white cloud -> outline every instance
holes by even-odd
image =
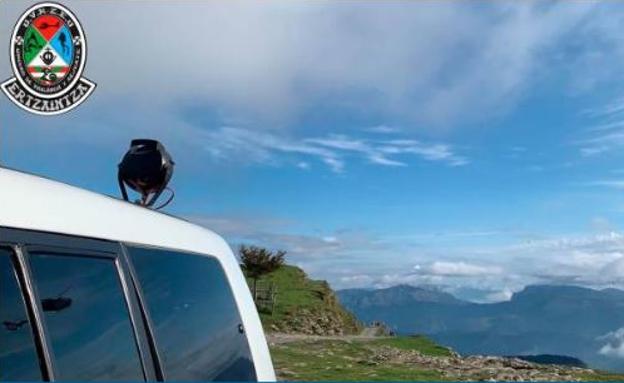
[[[470,288],[493,292],[482,301],[500,301],[508,299],[514,291],[518,291],[529,284],[573,284],[595,288],[615,287],[624,289],[624,235],[616,232],[601,233],[592,235],[563,236],[518,242],[508,245],[481,245],[476,248],[463,244],[459,247],[450,246],[451,238],[443,237],[441,241],[431,242],[427,236],[381,237],[379,243],[390,247],[389,253],[399,253],[390,263],[396,265],[393,269],[367,273],[371,278],[370,286],[385,286],[401,283],[424,284],[440,284],[455,289]],[[410,262],[417,263],[411,271],[407,271]]]
[[[481,256],[487,257],[499,254],[506,254],[507,259],[504,263],[517,274],[524,276],[526,283],[576,284],[591,287],[624,287],[624,235],[617,232],[609,232],[592,235],[576,236],[563,236],[546,239],[526,241],[520,244],[487,250]]]
[[[604,105],[593,108],[587,109],[583,113],[591,117],[595,117],[610,118],[624,116],[624,97],[614,100]],[[595,127],[594,130],[601,130],[616,127],[620,127],[622,123],[620,120],[616,122],[603,125],[597,129]]]
[[[306,159],[317,159],[324,163],[334,172],[339,173],[344,170],[346,160],[353,156],[361,158],[372,164],[384,166],[406,166],[415,159],[420,159],[432,162],[439,162],[453,167],[465,165],[469,163],[468,159],[455,153],[450,145],[435,143],[429,144],[414,140],[379,141],[360,139],[344,135],[331,135],[320,138],[305,138],[301,139],[289,138],[274,133],[231,127],[223,127],[215,130],[202,131],[203,140],[206,144],[205,149],[215,158],[222,160],[243,160],[266,164],[278,164],[287,160],[289,155],[296,157],[296,166],[306,169],[310,167]],[[389,157],[401,155],[401,160]]]
[[[597,155],[608,152],[610,149],[610,147],[606,145],[597,145],[595,146],[591,146],[583,147],[580,149],[582,157],[589,157]]]
[[[304,161],[299,161],[296,166],[301,169],[306,170],[310,169],[310,165],[309,163]]]
[[[584,113],[592,119],[596,123],[586,130],[588,137],[578,140],[575,143],[579,148],[581,155],[585,157],[590,157],[607,154],[618,148],[624,147],[624,97],[602,106],[586,110]]]
[[[399,284],[424,285],[436,285],[451,293],[468,289],[481,291],[478,300],[482,302],[495,302],[509,300],[512,294],[530,284],[572,284],[595,288],[615,287],[624,289],[624,234],[613,232],[590,235],[563,236],[518,242],[517,234],[512,235],[517,243],[509,245],[482,245],[476,248],[464,246],[457,247],[449,246],[453,238],[496,235],[501,240],[502,232],[491,231],[456,233],[454,237],[445,237],[440,241],[429,241],[438,236],[386,236],[364,230],[298,231],[296,223],[269,217],[224,217],[197,217],[192,219],[222,234],[233,244],[252,243],[288,251],[289,262],[302,264],[313,277],[329,280],[335,288],[360,287],[387,287]]]
[[[594,216],[590,221],[590,227],[595,231],[601,233],[606,233],[613,232],[614,228],[614,226],[612,222],[607,218],[600,216]]]
[[[452,277],[474,277],[490,275],[500,275],[504,270],[498,266],[472,264],[461,261],[457,262],[447,261],[437,261],[425,267],[420,266],[415,269],[418,273]]]
[[[396,127],[384,125],[378,125],[366,129],[364,130],[372,133],[387,134],[396,133],[400,133],[401,131],[402,130]]]
[[[352,256],[364,252],[379,252],[385,247],[376,243],[376,236],[361,230],[343,230],[325,231],[317,233],[298,232],[293,229],[294,223],[287,220],[271,217],[237,216],[200,216],[188,215],[187,218],[193,222],[204,226],[224,236],[231,244],[250,243],[286,250],[289,254],[289,261],[296,262],[302,261],[331,262],[341,258],[353,260]]]
[[[407,166],[407,164],[403,162],[392,160],[378,153],[370,153],[368,156],[368,160],[372,163],[380,165],[391,166],[395,166],[402,167]]]
[[[466,231],[445,231],[429,233],[418,233],[412,234],[392,235],[386,236],[385,240],[389,242],[404,241],[430,241],[434,240],[437,242],[450,242],[459,239],[473,239],[504,236],[509,234],[508,232],[497,230],[470,230]]]
[[[502,302],[511,300],[512,297],[514,293],[511,289],[505,287],[500,291],[494,292],[486,295],[485,300],[485,302],[490,303]]]
[[[384,141],[380,149],[381,152],[387,154],[412,154],[420,156],[425,159],[431,161],[444,161],[453,166],[462,166],[469,163],[468,159],[457,155],[453,152],[450,146],[446,144],[438,144],[428,145],[416,140],[404,139],[394,139],[392,140]]]
[[[599,186],[617,189],[624,189],[624,180],[616,179],[612,179],[610,180],[602,180],[594,181],[586,183],[586,185],[591,186]]]
[[[342,286],[357,287],[366,286],[370,286],[374,282],[374,278],[368,275],[364,274],[358,274],[356,275],[352,275],[348,276],[340,277],[340,283]]]
[[[598,338],[598,340],[607,341],[599,350],[599,354],[607,356],[620,358],[624,358],[624,327],[614,331],[606,334]]]
[[[100,3],[68,0],[63,3],[74,10],[84,26],[89,42],[89,60],[85,74],[99,83],[98,98],[131,94],[136,101],[147,98],[157,107],[180,101],[194,102],[239,115],[247,113],[250,117],[269,116],[280,119],[292,117],[316,102],[327,100],[372,111],[419,121],[410,129],[431,129],[437,125],[451,126],[470,119],[489,119],[511,108],[528,88],[546,76],[558,76],[562,73],[554,63],[560,50],[558,43],[565,38],[573,38],[582,48],[585,41],[575,34],[597,6],[590,2],[542,4],[538,2],[494,2],[481,6],[472,3],[423,1],[356,4],[347,2],[294,2],[277,0],[258,3],[247,1],[177,1],[173,3],[154,1],[131,2],[113,1]],[[6,36],[24,6],[21,2],[3,2],[0,23]],[[1,60],[0,67],[6,78],[9,74],[7,60]]]
[[[216,232],[228,238],[252,238],[261,236],[265,233],[270,232],[281,232],[293,224],[290,220],[256,214],[251,215],[235,215],[237,214],[223,215],[199,216],[192,214],[186,214],[186,219]]]
[[[589,157],[608,153],[624,145],[624,127],[620,128],[614,128],[607,131],[591,132],[592,137],[575,142],[580,148],[581,155],[585,157]]]

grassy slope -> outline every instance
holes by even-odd
[[[334,293],[325,281],[310,280],[300,268],[286,265],[278,270],[262,278],[259,283],[273,282],[277,287],[277,295],[276,306],[273,313],[260,312],[261,318],[266,331],[274,331],[273,325],[281,331],[292,332],[301,332],[299,327],[307,325],[300,320],[308,318],[312,319],[318,315],[334,318],[342,323],[344,333],[356,333],[360,330],[360,326],[354,316],[343,308],[338,302]]]
[[[597,372],[593,374],[580,374],[579,377],[582,381],[595,381],[624,382],[624,374],[619,374],[599,371],[595,371]]]
[[[380,346],[388,346],[403,349],[416,349],[424,354],[434,356],[449,356],[449,350],[439,346],[424,337],[414,337],[412,338],[386,338],[372,341],[338,340],[314,340],[275,345],[271,349],[273,360],[281,378],[289,380],[314,381],[438,381],[446,380],[438,371],[426,370],[413,365],[394,363],[373,363],[371,347]]]
[[[424,336],[413,336],[409,337],[402,337],[384,338],[371,342],[372,345],[387,346],[405,350],[418,350],[422,355],[439,356],[447,357],[452,355],[448,348],[441,346]]]
[[[291,343],[271,345],[271,352],[274,364],[280,379],[292,381],[444,381],[450,379],[437,371],[412,364],[387,361],[374,363],[373,352],[374,347],[391,347],[403,350],[418,350],[421,354],[436,357],[447,357],[451,355],[449,350],[436,344],[424,336],[410,337],[383,338],[378,340],[333,340],[323,339],[300,341]],[[624,375],[612,374],[598,371],[592,374],[578,373],[577,377],[584,381],[624,381]]]

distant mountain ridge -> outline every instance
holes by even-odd
[[[551,365],[568,366],[582,368],[587,368],[587,365],[582,361],[580,359],[566,356],[554,355],[520,355],[516,356],[507,356],[511,358],[516,358],[530,362],[534,363]]]
[[[562,355],[580,359],[592,367],[624,372],[624,359],[601,354],[601,350],[606,342],[604,335],[624,327],[624,291],[616,289],[597,290],[576,286],[534,285],[514,294],[508,302],[481,304],[463,301],[445,292],[405,285],[400,285],[388,288],[375,290],[357,289],[341,290],[336,293],[345,307],[353,312],[363,323],[375,320],[383,321],[399,334],[426,334],[440,343],[453,348],[462,354],[515,355]]]
[[[347,289],[338,291],[339,297],[343,304],[361,306],[385,306],[401,304],[408,304],[415,301],[420,302],[455,304],[460,304],[467,303],[460,300],[448,293],[431,288],[414,287],[409,285],[403,284],[382,289],[371,290],[359,289]]]

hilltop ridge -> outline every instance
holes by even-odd
[[[261,278],[259,284],[273,284],[277,291],[273,311],[259,310],[261,318],[265,331],[282,333],[316,335],[336,335],[357,334],[362,330],[362,326],[352,313],[346,310],[339,301],[336,295],[326,281],[310,279],[303,270],[295,266],[284,265],[277,270]]]

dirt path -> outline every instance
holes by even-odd
[[[375,327],[365,327],[359,335],[341,335],[331,336],[313,335],[297,334],[275,333],[267,333],[266,335],[267,341],[271,344],[282,344],[305,340],[361,340],[359,341],[373,340],[385,338],[384,336],[376,336],[378,329]]]
[[[359,336],[362,337],[376,337],[379,331],[380,331],[379,327],[365,327],[362,331]]]

